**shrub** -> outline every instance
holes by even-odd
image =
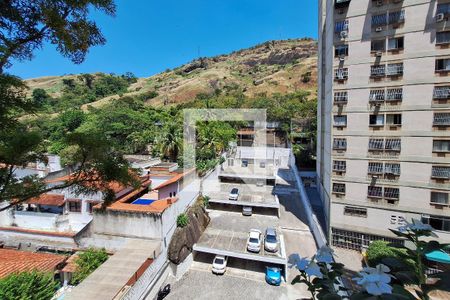
[[[200,196],[198,200],[199,200],[199,201],[203,207],[207,208],[209,204],[209,201],[210,197],[205,195],[201,196]]]
[[[177,227],[183,228],[188,225],[189,221],[189,220],[188,216],[184,213],[181,213],[177,218]]]
[[[89,249],[79,254],[79,257],[75,261],[76,266],[76,270],[73,275],[71,282],[72,286],[78,284],[91,274],[95,270],[108,259],[108,255],[105,249],[101,249],[89,248]]]
[[[301,75],[301,81],[304,83],[306,83],[310,82],[311,78],[311,72],[309,71]]]
[[[42,300],[51,299],[58,287],[58,283],[54,281],[53,276],[54,274],[34,271],[29,272],[24,272],[12,274],[4,278],[0,279],[0,299],[5,300],[27,299],[34,300]]]
[[[397,248],[390,246],[387,242],[383,241],[373,241],[369,246],[367,252],[367,258],[369,266],[374,267],[381,263],[387,263],[382,260],[394,258],[400,260],[405,266],[403,267],[411,268],[415,269],[415,265],[414,261],[410,259],[406,259],[407,255],[407,250],[402,248]]]

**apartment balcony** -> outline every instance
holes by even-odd
[[[341,105],[346,104],[348,101],[348,92],[335,92],[334,97],[334,104]]]
[[[435,87],[433,93],[433,99],[440,100],[445,100],[450,99],[450,86],[443,86],[439,87]]]
[[[436,45],[439,46],[445,46],[449,44],[450,44],[450,33],[449,31],[446,31],[442,32],[437,32],[436,35]]]
[[[348,80],[348,68],[338,68],[340,69],[336,69],[335,72],[334,80],[340,82],[344,82],[344,81]]]
[[[370,77],[375,79],[384,77],[386,74],[386,69],[385,65],[373,65],[375,66],[371,66]]]
[[[435,113],[434,115],[433,122],[433,126],[442,127],[449,127],[450,125],[450,113]]]
[[[431,178],[436,179],[446,180],[450,179],[450,167],[444,166],[432,166],[432,171]]]
[[[403,63],[398,63],[394,64],[389,64],[387,65],[386,76],[390,77],[394,77],[403,76]]]
[[[389,19],[389,24],[393,26],[394,28],[397,27],[405,22],[405,11],[403,10],[395,12],[390,12],[388,17]]]

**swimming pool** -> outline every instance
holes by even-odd
[[[138,198],[140,199],[137,199],[130,204],[146,205],[149,205],[155,201],[156,200],[146,199]]]

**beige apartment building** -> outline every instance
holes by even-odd
[[[319,0],[319,91],[317,169],[319,190],[323,201],[328,222],[329,238],[332,245],[359,250],[377,238],[392,241],[395,237],[389,230],[415,218],[433,226],[442,241],[450,242],[450,13],[450,0]]]

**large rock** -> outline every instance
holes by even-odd
[[[187,210],[187,215],[189,219],[189,223],[186,227],[182,228],[177,228],[171,240],[168,251],[168,256],[170,261],[177,265],[181,263],[192,251],[193,246],[198,240],[203,232],[206,228],[210,221],[210,217],[206,211],[201,205],[195,205]]]

